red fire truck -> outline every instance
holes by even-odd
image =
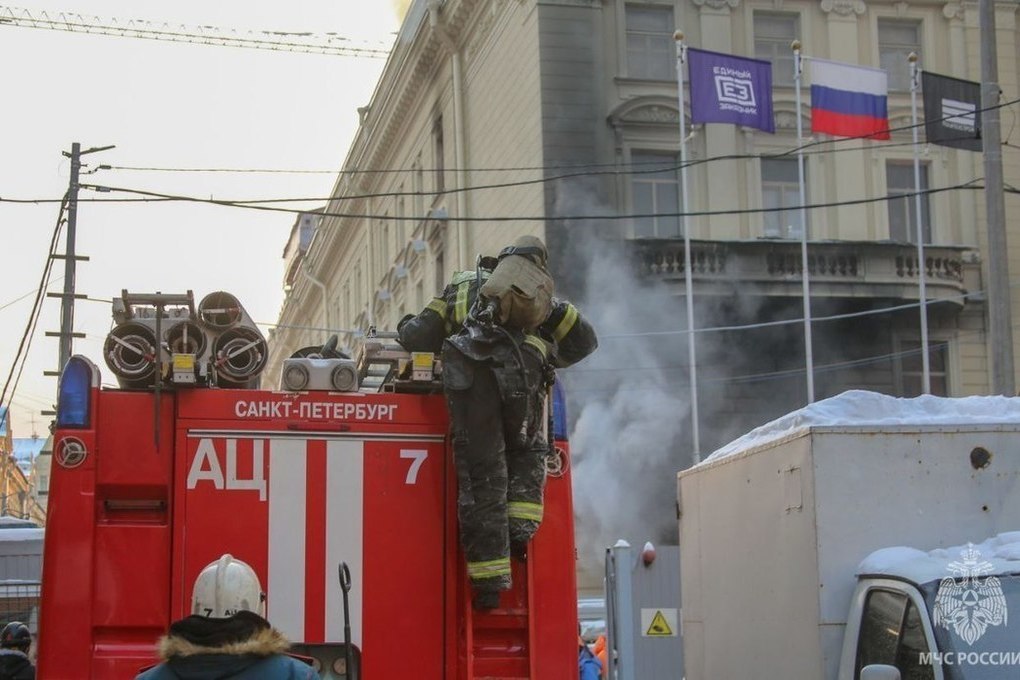
[[[457,537],[456,490],[443,396],[436,391],[429,357],[402,355],[397,345],[366,341],[359,357],[343,364],[357,371],[359,387],[350,391],[271,391],[237,387],[244,366],[260,364],[240,351],[265,351],[249,340],[224,353],[218,339],[233,323],[211,324],[211,305],[230,310],[220,299],[195,310],[188,294],[184,312],[168,313],[165,296],[132,297],[125,293],[120,308],[119,337],[106,359],[117,375],[154,363],[154,388],[128,382],[129,387],[101,388],[99,367],[83,356],[72,357],[61,375],[46,535],[38,650],[38,677],[45,679],[124,679],[155,663],[155,643],[171,622],[189,614],[191,589],[200,569],[226,552],[253,566],[266,590],[267,618],[295,643],[293,651],[312,658],[321,678],[476,680],[484,678],[566,679],[577,676],[577,612],[571,495],[568,465],[548,479],[544,522],[524,562],[513,562],[513,589],[503,595],[498,610],[474,612]],[[337,576],[341,563],[349,567],[348,593],[343,592]],[[137,312],[149,302],[156,310],[146,318]],[[565,442],[560,438],[555,449],[565,463]],[[320,360],[313,355],[301,364],[306,371]],[[562,410],[556,411],[556,429],[563,430]]]

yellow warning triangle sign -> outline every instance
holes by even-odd
[[[646,636],[673,636],[674,634],[661,610],[657,610],[646,633]]]

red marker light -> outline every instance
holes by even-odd
[[[642,555],[642,559],[645,566],[648,567],[653,563],[656,557],[656,553],[655,548],[651,542],[646,542],[643,548]]]

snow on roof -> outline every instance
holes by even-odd
[[[911,398],[899,398],[863,390],[851,390],[792,412],[755,429],[715,451],[704,460],[702,464],[716,461],[765,443],[822,426],[889,426],[993,424],[1020,424],[1020,397],[982,396],[951,398],[927,395]]]
[[[10,515],[0,515],[0,529],[29,528],[40,528],[38,524],[31,520],[12,516]]]
[[[874,552],[862,561],[857,570],[858,575],[888,575],[906,579],[918,585],[943,578],[964,576],[979,577],[995,574],[1020,574],[1020,530],[999,534],[980,543],[938,549],[927,552],[913,548],[900,546],[880,549]]]
[[[0,542],[29,541],[43,540],[44,532],[44,528],[0,528]]]

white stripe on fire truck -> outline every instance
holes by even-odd
[[[267,617],[277,629],[290,639],[297,641],[303,640],[305,591],[304,587],[306,499],[306,441],[297,439],[272,439],[270,443],[269,470],[269,520],[267,604]]]
[[[332,440],[327,445],[326,550],[326,610],[326,642],[343,642],[343,620],[342,594],[338,579],[338,566],[342,560],[347,563],[351,573],[351,589],[348,596],[352,642],[360,647],[362,639],[363,586],[364,582],[363,562],[364,491],[364,441]]]

